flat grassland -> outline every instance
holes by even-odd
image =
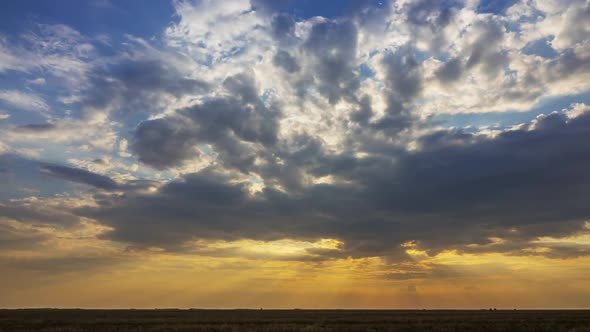
[[[185,310],[169,309],[143,310],[88,310],[66,309],[21,309],[17,310],[0,310],[0,331],[35,331],[48,332],[65,331],[69,332],[88,331],[143,331],[310,331],[497,331],[549,331],[590,332],[590,311],[576,310],[501,310],[494,311],[482,310],[281,310],[212,310],[190,309]]]

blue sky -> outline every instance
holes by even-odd
[[[589,255],[588,243],[577,239],[587,234],[590,211],[588,178],[590,130],[590,6],[587,1],[485,0],[316,1],[292,0],[25,1],[6,1],[0,7],[0,240],[25,246],[0,247],[0,262],[16,255],[51,253],[53,259],[73,259],[60,239],[68,238],[101,259],[130,259],[133,252],[147,259],[164,253],[180,259],[186,255],[309,262],[379,261],[372,277],[386,271],[417,276],[449,276],[437,268],[441,253],[510,257],[577,258]],[[268,251],[286,244],[279,256]]]
[[[123,34],[130,34],[141,37],[148,38],[162,34],[162,29],[174,20],[174,8],[171,1],[156,0],[147,5],[142,1],[135,0],[114,2],[106,0],[86,1],[64,0],[57,5],[50,1],[12,1],[3,5],[3,10],[0,15],[2,22],[0,26],[4,33],[18,34],[32,25],[40,22],[52,24],[65,24],[74,28],[82,33],[89,35],[107,34],[115,38],[119,37]]]

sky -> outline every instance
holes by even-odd
[[[0,307],[157,308],[590,308],[590,34],[590,2],[586,0],[345,0],[153,0],[21,1],[2,1],[0,8]]]

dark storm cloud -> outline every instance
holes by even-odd
[[[41,160],[37,160],[16,154],[0,154],[0,182],[3,184],[0,187],[0,201],[7,200],[13,198],[46,197],[65,192],[69,189],[67,181],[86,184],[103,190],[130,189],[133,187],[140,187],[146,185],[139,181],[129,183],[124,186],[118,184],[110,178],[84,170],[56,164]]]
[[[240,97],[244,104],[251,103],[255,103],[259,102],[258,99],[259,92],[254,77],[249,74],[242,73],[228,77],[224,80],[223,85],[226,89],[229,94],[235,96]]]
[[[83,184],[92,187],[91,190],[97,199],[102,193],[107,194],[117,193],[121,191],[130,192],[137,190],[142,190],[155,184],[150,180],[135,180],[119,183],[108,177],[82,169],[29,158],[14,154],[0,155],[0,200],[0,216],[20,221],[42,224],[66,224],[73,225],[78,222],[78,218],[70,214],[66,202],[63,207],[47,206],[41,200],[71,191],[70,182]]]
[[[443,83],[451,83],[461,78],[465,71],[481,68],[482,71],[490,77],[494,77],[499,73],[508,62],[507,56],[500,47],[504,37],[504,28],[501,22],[488,18],[476,22],[471,29],[471,33],[475,36],[474,41],[466,47],[463,54],[459,54],[447,60],[435,73],[436,77]]]
[[[452,58],[443,64],[435,73],[436,76],[441,82],[446,83],[454,82],[460,78],[463,72],[463,66],[460,58]]]
[[[157,246],[179,251],[186,241],[194,239],[241,239],[274,240],[284,238],[315,240],[322,238],[335,238],[344,242],[340,251],[323,253],[327,257],[347,257],[384,256],[404,260],[402,243],[415,240],[417,245],[432,254],[444,249],[473,250],[473,244],[483,248],[492,244],[491,237],[500,237],[513,246],[511,253],[531,246],[528,242],[543,236],[561,237],[581,232],[590,213],[590,183],[586,174],[590,166],[590,113],[569,120],[562,112],[542,117],[519,129],[506,131],[493,138],[456,131],[440,131],[422,138],[418,150],[360,158],[328,154],[321,148],[321,142],[308,139],[301,143],[308,148],[298,157],[294,154],[284,161],[319,175],[325,173],[346,181],[333,184],[310,185],[292,193],[268,188],[258,195],[249,195],[242,184],[236,184],[210,171],[193,174],[164,186],[155,194],[135,193],[116,200],[106,199],[98,208],[83,208],[79,213],[94,218],[115,229],[105,237],[142,246]],[[575,250],[571,253],[578,255],[585,251]],[[565,255],[568,251],[555,249]]]
[[[181,165],[185,160],[198,157],[198,153],[194,146],[196,142],[193,134],[190,130],[183,122],[173,119],[156,119],[142,122],[135,131],[133,140],[131,146],[132,151],[137,155],[140,161],[153,167],[159,169],[164,169],[168,167]]]
[[[187,93],[207,87],[207,84],[199,80],[187,78],[175,68],[171,65],[158,59],[154,60],[132,61],[121,63],[111,67],[111,73],[116,78],[129,90],[137,90],[160,91],[169,93],[176,96]]]
[[[293,17],[287,14],[278,14],[272,17],[271,26],[271,32],[272,36],[280,42],[285,42],[293,38],[295,33],[295,21]]]
[[[422,91],[422,81],[421,64],[416,60],[413,49],[407,46],[385,55],[382,62],[386,70],[386,83],[392,94],[403,102],[412,100]]]
[[[371,97],[365,94],[359,103],[359,109],[355,112],[351,114],[351,120],[359,123],[363,125],[367,125],[369,121],[373,114],[371,103]]]
[[[357,73],[355,72],[356,66],[357,29],[353,22],[348,21],[329,21],[317,23],[313,26],[304,46],[308,53],[312,55],[314,60],[313,68],[317,82],[319,92],[327,98],[333,104],[344,98],[351,98],[358,89],[360,84]]]
[[[241,74],[227,78],[223,85],[232,96],[223,97],[209,100],[201,104],[179,111],[190,118],[198,128],[198,138],[212,142],[221,141],[224,137],[231,133],[242,140],[255,143],[259,143],[265,146],[273,145],[277,141],[279,109],[266,106],[259,97],[259,93],[253,78],[248,75]]]
[[[277,142],[278,126],[278,117],[280,113],[278,109],[267,107],[259,97],[259,92],[253,77],[244,73],[227,78],[223,83],[230,96],[209,100],[201,104],[179,111],[189,117],[199,129],[198,137],[203,140],[222,143],[224,137],[231,133],[243,141],[259,143],[265,146],[270,146]]]
[[[266,162],[252,170],[261,175],[266,183],[273,186],[278,185],[293,193],[300,192],[306,187],[307,183],[306,173],[318,165],[325,152],[323,148],[323,144],[318,138],[305,134],[295,135],[289,142],[283,142],[268,153],[262,156]]]
[[[16,128],[16,131],[23,132],[42,132],[51,131],[55,129],[56,129],[56,125],[51,123],[45,123],[41,124],[28,124],[20,126]]]
[[[500,49],[500,44],[504,37],[504,28],[500,22],[492,19],[485,19],[474,24],[474,28],[477,33],[477,37],[473,44],[469,46],[470,53],[465,64],[466,68],[471,69],[476,66],[480,66],[489,76],[495,76],[503,67],[508,61],[507,56]]]
[[[213,145],[221,160],[229,166],[239,169],[245,173],[254,160],[255,156],[251,143],[267,147],[274,145],[277,141],[280,111],[274,106],[266,106],[260,98],[258,89],[254,80],[249,74],[239,74],[227,78],[223,84],[228,95],[207,100],[194,106],[179,110],[177,115],[154,120],[143,121],[135,132],[132,148],[141,161],[156,168],[161,169],[182,164],[185,160],[195,159],[198,155],[195,148],[198,143],[208,143]]]
[[[91,75],[91,86],[81,100],[82,105],[100,109],[110,106],[114,107],[114,111],[121,115],[134,112],[149,112],[156,111],[162,96],[167,95],[177,97],[188,94],[206,91],[210,87],[203,81],[187,77],[176,68],[160,59],[149,59],[142,59],[125,61],[106,67],[98,67]]]
[[[273,58],[273,64],[278,67],[282,68],[289,73],[293,73],[299,71],[300,67],[298,63],[296,58],[291,55],[285,51],[281,50],[277,52]]]
[[[56,177],[73,182],[85,184],[101,189],[108,190],[113,190],[120,189],[120,185],[109,177],[98,174],[81,169],[57,165],[48,165],[41,168],[41,172]]]
[[[384,130],[394,135],[410,127],[413,123],[412,102],[422,91],[423,87],[422,67],[415,57],[413,48],[409,44],[395,51],[387,54],[383,57],[382,64],[385,68],[386,79],[385,83],[387,88],[385,97],[387,101],[386,115],[373,126],[378,129]]]
[[[128,197],[135,201],[134,206],[127,206],[127,203],[114,205],[110,208],[86,211],[85,212],[108,224],[125,220],[106,236],[110,238],[138,245],[156,245],[164,247],[182,247],[185,241],[195,238],[230,238],[235,237],[234,232],[243,228],[246,233],[249,227],[245,225],[250,222],[256,211],[242,211],[247,195],[242,186],[229,184],[225,178],[206,172],[189,175],[184,179],[166,184],[157,195],[147,195],[139,194]],[[165,227],[166,220],[170,222],[170,227]],[[226,231],[231,228],[235,231]],[[140,213],[141,209],[147,209]]]
[[[38,206],[29,202],[24,201],[22,202],[15,202],[10,205],[0,205],[0,217],[11,219],[24,223],[34,225],[52,225],[71,226],[79,224],[79,218],[68,211],[68,207],[63,206],[63,209],[50,208],[42,206]],[[36,232],[28,233],[30,230],[14,230],[23,236],[29,236],[26,234],[37,234]],[[4,235],[10,235],[10,231]]]
[[[480,138],[464,133],[439,133],[423,140],[424,146],[420,153],[411,154],[399,160],[394,172],[380,174],[369,182],[370,195],[377,206],[387,209],[396,205],[396,212],[409,216],[413,219],[432,219],[430,225],[438,225],[439,237],[425,237],[419,240],[431,248],[442,248],[451,244],[448,238],[455,238],[455,244],[486,243],[488,237],[497,236],[525,242],[538,236],[546,235],[563,236],[575,230],[579,230],[589,213],[585,196],[590,187],[583,170],[590,162],[587,152],[590,146],[579,142],[590,134],[590,118],[588,114],[568,122],[562,114],[553,114],[538,120],[531,131],[525,129],[505,132],[495,139]],[[417,230],[410,226],[404,232],[411,233]],[[395,181],[395,186],[383,185]],[[512,226],[519,230],[511,233]],[[411,224],[419,227],[420,222]]]
[[[587,75],[590,73],[590,54],[587,52],[581,52],[577,53],[572,50],[567,50],[551,61],[550,61],[547,69],[547,79],[553,82],[557,82],[561,80],[566,80],[571,77]]]

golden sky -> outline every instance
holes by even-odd
[[[229,242],[221,241],[194,244],[195,252],[176,254],[155,249],[133,250],[99,238],[104,229],[91,223],[75,232],[39,230],[52,233],[36,250],[5,250],[0,257],[0,279],[3,289],[0,307],[162,308],[384,308],[590,308],[590,257],[549,258],[534,254],[518,256],[495,253],[473,254],[451,250],[429,255],[409,242],[403,246],[411,259],[403,262],[393,262],[379,257],[314,260],[307,250],[311,248],[338,249],[339,241],[326,239],[315,242],[284,240],[266,242],[247,240]],[[561,239],[545,239],[543,243],[558,242],[563,245],[588,244],[590,236]],[[550,252],[550,248],[540,246],[538,252]]]

